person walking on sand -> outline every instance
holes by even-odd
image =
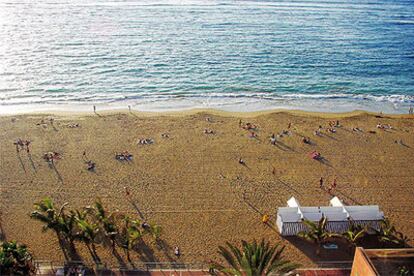
[[[178,246],[175,246],[174,249],[174,255],[178,258],[179,258],[181,254],[180,250]]]
[[[335,189],[337,185],[337,181],[335,177],[332,184],[333,189],[334,188]]]
[[[131,194],[130,195],[130,191],[128,187],[126,186],[124,186],[124,189],[126,197],[129,199]]]
[[[131,107],[132,106],[128,105],[129,112],[131,112]]]
[[[264,214],[262,217],[262,222],[264,225],[268,224],[269,220],[270,220],[270,216],[268,214]]]
[[[412,106],[409,108],[409,114],[412,115],[414,114],[414,110]]]
[[[323,187],[323,177],[320,177],[319,183],[320,185],[321,190]]]
[[[93,107],[94,113],[96,113],[96,106],[94,104]]]

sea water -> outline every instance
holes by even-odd
[[[102,109],[127,108],[149,111],[160,111],[196,108],[214,108],[232,111],[253,111],[280,108],[335,112],[359,109],[392,113],[406,113],[414,101],[414,2],[407,0],[348,0],[249,1],[179,0],[99,1],[92,0],[0,0],[0,113],[28,112],[42,110],[91,110],[92,104]]]

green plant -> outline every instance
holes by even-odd
[[[393,246],[408,247],[408,243],[410,239],[402,233],[396,230],[395,226],[392,224],[388,218],[385,218],[380,222],[379,229],[380,230],[374,229],[380,242],[387,246]]]
[[[303,222],[307,227],[309,231],[302,231],[298,233],[298,236],[302,238],[310,241],[315,243],[317,246],[316,250],[316,254],[319,255],[320,253],[320,249],[323,243],[328,239],[339,235],[332,233],[327,230],[327,225],[328,219],[324,216],[322,216],[320,220],[316,223],[312,221],[304,219]]]
[[[217,263],[212,263],[210,271],[214,272],[215,268],[225,275],[238,275],[255,276],[268,275],[272,273],[287,273],[299,267],[298,265],[289,261],[284,259],[282,255],[285,247],[278,244],[271,246],[270,243],[263,240],[258,244],[255,240],[251,243],[241,240],[242,246],[241,250],[235,246],[228,242],[226,243],[227,247],[219,246],[219,250],[218,252],[224,259],[228,266],[224,266]]]
[[[33,258],[31,254],[27,249],[26,245],[18,244],[15,240],[10,242],[2,242],[0,249],[0,275],[6,275],[4,274],[15,275],[35,275],[36,269],[33,263]]]
[[[367,232],[367,228],[356,224],[352,221],[351,220],[348,229],[344,233],[343,231],[342,236],[349,244],[350,253],[352,254],[359,241],[365,236]]]

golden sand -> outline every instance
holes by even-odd
[[[96,115],[86,114],[54,114],[54,124],[36,125],[43,119],[48,119],[50,115],[32,114],[0,118],[0,158],[1,226],[7,239],[16,239],[27,244],[38,259],[62,261],[63,257],[53,232],[42,233],[41,224],[29,218],[34,202],[50,195],[58,205],[68,201],[72,209],[93,204],[95,198],[100,196],[106,206],[133,215],[137,212],[125,197],[124,186],[129,187],[134,201],[149,221],[159,223],[163,228],[164,248],[160,249],[148,240],[148,249],[131,255],[134,261],[170,261],[174,259],[172,247],[177,246],[182,250],[182,262],[206,262],[211,259],[218,260],[217,247],[226,241],[237,242],[242,239],[252,240],[264,238],[287,245],[286,252],[287,257],[306,266],[316,266],[314,262],[295,246],[280,237],[275,229],[262,225],[262,214],[270,214],[274,223],[277,207],[284,206],[291,196],[295,196],[302,205],[326,206],[332,196],[319,188],[319,178],[323,177],[328,185],[337,177],[338,186],[333,193],[348,204],[378,204],[400,231],[414,238],[414,165],[414,117],[388,115],[378,118],[373,114],[358,112],[346,114],[322,114],[299,112],[232,113],[199,110],[187,112],[165,114],[114,112]],[[342,126],[334,133],[324,132],[322,137],[312,135],[319,125],[326,127],[329,120],[339,119]],[[32,143],[31,159],[24,151],[17,154],[13,143],[17,138],[30,139]],[[41,157],[48,151],[57,151],[64,157],[56,162],[56,172]],[[269,143],[270,135],[286,129],[291,122],[291,135],[282,136],[279,147]],[[249,138],[249,132],[239,127],[240,120],[258,125],[258,138]],[[117,261],[108,250],[98,246],[98,254],[104,261],[117,266]],[[133,162],[119,162],[114,157],[115,153],[126,150],[133,154]],[[83,150],[96,164],[96,172],[88,172],[82,156]],[[318,150],[327,161],[323,163],[310,159],[309,152]],[[153,138],[156,143],[149,145],[137,145],[138,138]],[[86,260],[92,259],[83,245],[77,245],[79,251]],[[375,127],[379,123],[392,125],[392,129],[383,131]],[[312,145],[302,143],[302,136],[311,137]],[[215,134],[204,134],[204,128],[212,129]],[[78,128],[67,127],[72,123],[80,123]],[[352,131],[353,126],[361,128],[363,132]],[[238,164],[239,157],[245,161],[246,166]],[[160,137],[167,132],[170,138]]]

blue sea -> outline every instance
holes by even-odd
[[[0,114],[50,110],[91,110],[91,106],[96,105],[98,109],[111,109],[126,108],[129,104],[133,109],[145,111],[165,111],[198,108],[213,108],[231,111],[252,111],[282,108],[334,112],[358,110],[380,111],[388,113],[406,113],[414,101],[414,2],[410,0],[299,0],[295,1],[163,0],[117,1],[67,0],[0,0]]]

